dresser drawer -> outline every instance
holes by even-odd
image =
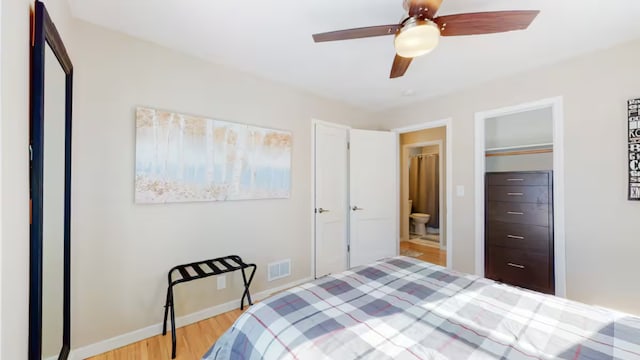
[[[493,246],[488,248],[487,261],[487,269],[486,273],[487,277],[505,283],[537,291],[548,293],[554,293],[552,278],[548,256],[548,254],[542,255],[537,253],[505,248],[496,246]]]
[[[551,245],[551,241],[550,228],[543,226],[523,224],[516,224],[500,222],[487,222],[486,227],[486,236],[485,241],[488,246],[499,246],[524,250],[535,251],[548,256]]]
[[[549,226],[549,220],[550,214],[548,204],[524,203],[499,202],[495,201],[489,201],[487,204],[487,221],[497,221],[520,224],[527,224],[545,226]]]
[[[540,203],[549,203],[549,186],[500,186],[492,185],[487,187],[487,196],[489,201],[517,202]]]
[[[487,185],[518,185],[537,186],[535,185],[545,186],[550,183],[550,172],[511,172],[507,173],[486,173],[486,179]]]

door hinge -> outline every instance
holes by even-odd
[[[347,149],[350,150],[350,142],[347,142]]]
[[[347,252],[350,252],[350,246],[348,243],[347,248]]]
[[[29,145],[29,157],[30,161],[33,161],[33,149],[31,145]]]

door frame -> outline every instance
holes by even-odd
[[[443,167],[446,164],[442,161],[439,161],[438,168],[439,166],[439,187],[438,191],[439,195],[439,202],[438,206],[439,216],[439,224],[444,224],[443,218],[445,213],[442,210],[444,201],[446,201],[444,191],[444,187],[445,183]],[[443,144],[442,140],[436,140],[432,141],[429,141],[412,144],[401,145],[401,150],[402,154],[406,153],[408,149],[417,147],[436,146],[438,147],[438,153],[440,157],[440,160],[442,159]],[[400,185],[400,191],[404,185],[408,189],[409,181],[408,176]],[[442,247],[442,241],[440,241],[440,250],[446,250],[446,247]],[[401,174],[405,169],[400,168]],[[402,166],[402,162],[402,158],[399,165]],[[401,219],[401,225],[404,220]],[[445,229],[445,236],[446,234],[446,227]],[[402,207],[403,203],[399,206]],[[400,196],[400,202],[402,199]]]
[[[329,122],[313,118],[311,120],[311,128],[310,132],[311,138],[311,147],[310,156],[311,172],[310,202],[311,206],[310,210],[311,236],[311,251],[310,268],[312,278],[316,279],[316,218],[315,214],[316,204],[316,151],[316,125],[322,125],[340,128],[347,130],[347,142],[349,139],[349,131],[351,127],[347,125]],[[347,252],[347,269],[349,268],[350,254]],[[347,230],[347,244],[350,244],[349,232]],[[349,175],[348,172],[345,186],[348,186],[349,182]],[[347,204],[344,205],[348,207],[349,195],[347,190]],[[347,216],[347,226],[349,227],[350,216]],[[350,161],[347,153],[347,167]]]
[[[475,113],[475,212],[476,216],[475,223],[475,253],[476,275],[484,276],[485,260],[485,220],[485,125],[486,119],[530,111],[551,108],[553,120],[553,187],[554,209],[553,213],[554,223],[554,257],[555,295],[566,298],[566,260],[565,237],[564,148],[564,120],[563,97],[559,96],[521,104]]]
[[[454,241],[453,230],[453,166],[454,161],[452,149],[453,139],[452,122],[452,118],[431,121],[405,127],[390,129],[397,134],[398,144],[400,144],[400,135],[406,133],[435,128],[441,127],[445,127],[445,159],[446,205],[446,222],[445,226],[446,250],[446,268],[453,269],[453,245]],[[399,162],[398,169],[396,173],[398,177],[397,181],[398,185],[397,192],[398,200],[401,195],[400,180],[401,162]],[[398,201],[397,208],[397,227],[399,230],[400,218],[400,201]],[[401,159],[400,146],[396,146],[397,159]],[[397,242],[399,245],[400,239],[400,230],[397,233]]]

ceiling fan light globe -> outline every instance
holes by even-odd
[[[417,21],[409,21],[397,34],[394,41],[395,51],[400,57],[411,58],[427,54],[433,50],[439,44],[440,32],[437,25],[431,21],[423,20]]]

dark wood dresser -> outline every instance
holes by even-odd
[[[486,174],[485,205],[485,277],[501,282],[550,294],[555,294],[554,277],[553,212],[552,171],[531,171],[529,172],[492,172]]]

